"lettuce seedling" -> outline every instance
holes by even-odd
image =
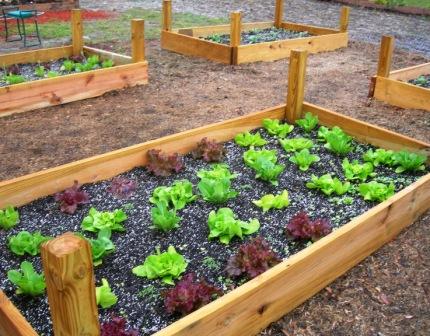
[[[320,161],[320,160],[319,156],[310,153],[308,149],[302,149],[301,151],[296,153],[292,156],[289,159],[290,162],[294,163],[300,167],[298,168],[302,171],[307,171],[312,163]]]
[[[285,190],[280,194],[276,195],[276,196],[272,194],[264,195],[261,199],[257,200],[254,200],[253,203],[257,206],[263,209],[263,212],[266,212],[273,208],[274,209],[282,209],[288,206],[290,203],[288,196],[288,192],[289,191]]]
[[[279,119],[264,119],[263,122],[263,126],[271,136],[272,135],[282,138],[284,138],[290,133],[291,133],[294,128],[294,126],[287,123],[281,124]]]
[[[379,166],[381,164],[389,166],[393,166],[393,157],[394,151],[390,150],[381,149],[377,149],[374,151],[370,148],[363,156],[363,160],[366,162],[370,162],[375,167]]]
[[[288,152],[294,152],[299,151],[303,149],[309,149],[313,147],[313,141],[309,139],[303,138],[293,138],[291,139],[280,139],[279,141],[284,150]]]
[[[370,176],[371,177],[372,177],[376,175],[373,171],[373,167],[372,163],[368,162],[361,164],[356,160],[354,160],[351,164],[347,158],[345,158],[342,163],[342,165],[344,172],[345,178],[348,180],[359,180],[363,182]]]
[[[196,195],[193,195],[192,185],[190,181],[185,179],[183,180],[178,180],[174,181],[172,185],[168,187],[166,186],[161,186],[154,189],[152,196],[149,200],[151,203],[156,204],[161,202],[165,203],[166,207],[172,207],[176,210],[182,209],[189,203],[193,202],[197,197]]]
[[[74,185],[71,187],[60,193],[55,194],[54,198],[56,202],[60,202],[60,211],[69,214],[73,214],[76,210],[79,204],[85,204],[89,202],[89,195],[85,191],[81,191],[78,181],[74,181]]]
[[[271,249],[268,243],[263,238],[259,236],[240,246],[237,253],[229,258],[225,272],[231,277],[239,277],[243,275],[250,279],[251,279],[263,273],[270,268],[278,264],[281,260]]]
[[[164,303],[166,310],[169,314],[178,313],[182,314],[184,316],[196,310],[210,302],[215,295],[222,295],[222,291],[203,280],[196,281],[193,273],[188,273],[176,284],[174,288],[168,290],[163,293],[164,299]]]
[[[43,274],[38,274],[34,269],[32,263],[25,261],[23,261],[20,266],[20,270],[11,270],[7,272],[7,276],[10,281],[17,286],[16,294],[20,294],[32,296],[38,296],[43,294],[45,290],[46,286],[45,279]]]
[[[127,179],[128,178],[120,177],[117,177],[113,178],[110,185],[107,189],[107,191],[111,193],[116,197],[120,199],[126,199],[130,197],[135,192],[137,185],[136,181]]]
[[[97,55],[92,55],[88,57],[86,61],[87,64],[90,64],[94,66],[94,65],[98,65],[100,62],[99,56]]]
[[[156,207],[151,208],[151,217],[153,225],[149,228],[157,229],[161,230],[165,232],[179,227],[178,223],[180,222],[181,218],[177,216],[175,209],[169,210],[167,207],[166,203],[160,201],[160,202],[155,203]]]
[[[306,183],[306,186],[311,189],[319,189],[325,194],[329,196],[334,193],[338,195],[342,195],[349,191],[350,187],[350,182],[343,183],[337,178],[332,178],[331,174],[326,174],[319,177],[315,176],[317,175],[312,175],[311,182]]]
[[[407,151],[408,150],[402,150],[394,153],[392,157],[394,166],[397,166],[395,172],[400,173],[407,171],[425,171],[425,164],[427,160],[427,156],[423,154],[419,154]]]
[[[265,145],[268,142],[263,138],[262,138],[259,132],[252,134],[250,132],[246,132],[244,133],[240,133],[236,135],[234,139],[236,143],[240,146],[245,147],[256,147]]]
[[[114,66],[114,61],[111,59],[108,59],[104,60],[101,64],[102,68],[110,68]]]
[[[41,244],[49,240],[53,237],[43,236],[39,230],[33,234],[27,231],[21,231],[16,235],[9,237],[8,242],[8,246],[12,252],[18,255],[22,256],[26,253],[30,255],[34,256],[39,255]]]
[[[47,78],[54,78],[59,76],[59,73],[56,71],[51,70],[47,72],[46,75]]]
[[[343,156],[349,153],[353,148],[351,144],[351,140],[352,138],[341,131],[342,132],[336,131],[337,132],[331,131],[330,131],[324,136],[327,143],[323,146],[327,148],[331,151],[339,155]]]
[[[43,65],[40,65],[36,66],[34,73],[37,77],[42,78],[45,76],[45,67]]]
[[[243,154],[243,158],[246,164],[250,167],[256,171],[256,177],[261,179],[267,181],[276,186],[279,184],[277,180],[279,176],[285,169],[285,165],[277,165],[277,150],[263,150],[257,151],[253,149],[250,149]]]
[[[173,246],[169,246],[166,252],[161,253],[159,248],[156,249],[156,254],[148,256],[145,260],[143,265],[140,265],[132,269],[132,273],[140,277],[145,277],[151,280],[152,279],[161,278],[163,282],[170,285],[174,285],[173,279],[177,278],[186,270],[187,264],[183,256],[176,252],[175,248]]]
[[[390,197],[395,194],[395,187],[393,183],[387,185],[373,181],[367,183],[363,183],[359,185],[359,192],[364,199],[365,200],[373,201],[377,201],[381,202],[384,201]]]
[[[304,117],[305,118],[296,120],[296,124],[299,126],[308,133],[312,131],[318,124],[319,120],[318,121],[318,116],[314,116],[312,113],[308,112],[306,112]]]
[[[218,164],[213,166],[211,170],[200,170],[196,175],[201,179],[198,184],[198,188],[204,200],[213,203],[219,204],[224,203],[230,199],[237,196],[237,192],[231,189],[231,180],[237,177],[237,174],[232,174],[229,170],[227,165]]]
[[[312,241],[316,241],[328,234],[333,230],[328,220],[319,218],[312,221],[307,214],[303,210],[291,218],[287,225],[286,230],[287,235],[292,237],[295,239],[311,239]]]
[[[126,320],[122,317],[120,317],[112,316],[110,321],[105,322],[101,323],[100,329],[101,333],[101,335],[99,336],[139,336],[139,334],[138,330],[136,330],[130,329],[126,330]]]
[[[111,240],[111,229],[103,229],[98,232],[97,239],[88,239],[91,247],[92,252],[92,256],[94,267],[102,264],[104,258],[109,254],[113,253],[116,248],[114,244]]]
[[[209,239],[215,238],[219,238],[220,242],[224,244],[228,244],[232,238],[236,236],[242,239],[244,235],[249,235],[254,233],[260,229],[260,222],[256,219],[252,219],[248,222],[238,220],[233,212],[230,208],[221,208],[217,211],[211,211],[208,218],[208,224],[210,232]]]
[[[12,206],[8,206],[4,209],[0,209],[0,228],[5,229],[3,230],[8,230],[14,227],[18,224],[20,219],[19,212],[16,210]]]
[[[157,176],[169,176],[173,172],[177,173],[182,170],[184,166],[182,158],[178,153],[168,154],[164,153],[159,150],[152,149],[147,152],[148,159],[147,170]]]
[[[116,304],[118,300],[117,296],[113,293],[110,286],[108,282],[105,278],[102,278],[102,285],[97,287],[96,288],[96,303],[104,309],[111,307]]]
[[[13,85],[22,83],[26,81],[25,77],[21,75],[9,74],[3,76],[3,80],[5,81],[7,85]]]
[[[331,129],[328,128],[324,126],[320,126],[318,130],[318,138],[321,140],[326,141],[326,139],[327,135],[332,133],[338,135],[338,136],[342,136],[346,134],[344,132],[340,127],[336,126],[335,126]]]
[[[73,72],[71,71],[75,70],[75,62],[72,60],[65,60],[62,65],[60,69],[63,71],[69,72]]]
[[[112,212],[107,211],[103,212],[98,211],[93,207],[89,210],[89,214],[83,220],[81,224],[81,228],[86,231],[95,232],[99,231],[103,229],[108,229],[112,231],[117,231],[122,232],[126,230],[121,223],[125,221],[128,217],[122,209],[117,209]]]
[[[223,144],[219,143],[214,140],[208,140],[206,137],[197,143],[197,147],[192,153],[193,158],[197,159],[200,158],[207,162],[220,162],[224,159],[225,151]]]

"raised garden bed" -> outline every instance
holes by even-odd
[[[46,11],[69,10],[79,8],[79,0],[39,0],[35,1],[27,0],[11,0],[7,1],[0,1],[0,6],[8,6],[12,5],[16,7],[18,4],[21,9],[32,9],[36,8],[39,11]]]
[[[319,27],[283,21],[283,0],[276,0],[275,22],[241,23],[241,13],[237,12],[232,13],[230,25],[225,25],[185,28],[176,30],[172,29],[171,0],[163,0],[163,26],[161,34],[161,48],[186,55],[202,57],[227,64],[236,64],[260,61],[271,61],[288,57],[292,49],[299,48],[315,53],[333,50],[347,46],[348,40],[348,29],[349,7],[342,7],[340,17],[339,29]],[[269,30],[274,28],[283,31],[262,43],[266,38],[262,33],[260,39],[256,39],[252,44],[247,37],[251,35],[257,30]]]
[[[402,69],[391,71],[392,55],[394,47],[394,38],[390,36],[382,36],[377,75],[372,78],[369,92],[369,96],[396,106],[407,108],[422,109],[430,112],[430,86],[429,82],[430,72],[430,63],[426,63]]]
[[[98,96],[110,91],[148,83],[147,63],[144,53],[144,20],[132,20],[132,53],[131,57],[89,47],[83,46],[83,30],[80,10],[76,9],[72,11],[72,45],[45,49],[41,49],[11,54],[0,55],[0,66],[3,70],[0,91],[0,117],[11,114]],[[74,59],[75,63],[82,63],[78,68],[77,64],[71,69],[61,69],[64,59]],[[15,84],[9,84],[16,82],[17,76],[4,77],[6,71],[8,76],[13,72],[20,72],[21,68],[23,72],[22,78],[18,78],[18,82],[23,80],[32,80]],[[39,76],[34,75],[34,70],[41,65],[44,66],[44,74]],[[92,67],[80,66],[89,63],[85,60],[97,58]],[[55,68],[49,71],[50,64]],[[43,78],[38,80],[34,77]]]
[[[112,234],[117,250],[95,269],[97,283],[105,276],[120,299],[117,312],[124,311],[132,325],[146,327],[146,335],[174,320],[164,312],[158,295],[161,288],[171,288],[156,280],[149,281],[135,276],[129,268],[139,265],[160,244],[162,252],[171,244],[190,261],[189,269],[227,291],[230,286],[240,286],[209,304],[160,331],[155,335],[253,335],[310,297],[382,245],[393,238],[427,209],[430,192],[430,176],[425,170],[398,175],[391,168],[377,167],[375,179],[394,182],[397,193],[381,203],[365,201],[355,193],[350,194],[353,203],[345,202],[345,196],[332,198],[305,187],[312,174],[334,173],[343,180],[342,158],[334,155],[316,140],[318,128],[306,134],[298,125],[286,138],[302,136],[314,139],[313,153],[317,153],[322,159],[303,172],[288,160],[293,154],[279,155],[279,163],[288,165],[278,179],[279,185],[255,179],[255,171],[243,164],[242,157],[247,148],[241,148],[230,140],[239,133],[260,129],[269,149],[275,148],[282,153],[278,140],[261,129],[264,119],[285,119],[292,125],[308,111],[319,118],[319,124],[329,127],[338,126],[355,138],[353,142],[355,150],[346,155],[350,159],[361,159],[364,153],[375,146],[398,151],[402,149],[428,154],[430,145],[330,111],[303,101],[306,52],[292,52],[287,103],[242,117],[188,131],[77,162],[0,183],[0,208],[10,205],[21,206],[21,223],[16,229],[41,229],[44,234],[56,235],[67,230],[80,231],[81,221],[92,205],[108,211],[123,207],[129,217],[125,223],[126,232]],[[210,168],[206,162],[185,156],[185,168],[179,175],[163,178],[150,175],[142,166],[148,165],[148,150],[159,149],[169,153],[189,153],[204,136],[225,143],[225,160],[231,172],[240,174],[231,185],[240,195],[221,205],[213,205],[201,199],[195,200],[177,213],[183,218],[178,229],[164,233],[151,229],[149,198],[157,186],[170,184],[177,179],[187,178],[194,184],[198,183],[196,171]],[[96,311],[92,267],[87,248],[76,241],[85,242],[76,236],[64,235],[47,243],[42,250],[54,327],[69,326],[70,330],[81,330],[89,335],[98,335],[98,320]],[[258,234],[264,236],[277,254],[286,259],[254,279],[240,285],[243,279],[228,281],[222,269],[229,257],[237,251],[240,241],[233,239],[229,245],[221,244],[218,239],[208,240],[207,212],[229,206],[244,222],[256,217],[262,223]],[[336,230],[311,245],[308,240],[293,242],[284,235],[285,224],[300,210],[309,211],[313,219],[320,216],[331,220]],[[93,183],[82,188],[90,194],[90,203],[79,207],[73,215],[61,214],[56,202],[49,196],[70,187],[76,179],[81,183]],[[37,335],[0,290],[0,333],[18,335]],[[138,187],[129,199],[117,199],[105,189],[111,184],[107,180],[119,174],[137,181]],[[290,204],[282,210],[272,209],[266,213],[250,202],[268,193],[276,194],[285,189],[289,192]],[[42,316],[46,313],[47,301],[23,301],[12,294],[13,288],[1,281],[2,286],[17,305],[26,307],[25,315]],[[6,266],[17,266],[20,260],[10,255]],[[73,267],[62,274],[63,267],[73,260]],[[102,319],[107,319],[110,310],[101,312]],[[36,269],[41,270],[40,262],[36,262]],[[72,303],[79,298],[79,304]]]

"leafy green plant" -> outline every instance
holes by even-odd
[[[266,144],[268,142],[263,138],[262,138],[259,132],[252,134],[250,132],[246,132],[244,133],[240,133],[236,135],[234,139],[235,139],[236,144],[243,147],[248,147],[252,146],[253,147],[262,146]]]
[[[244,235],[249,235],[258,231],[260,227],[260,222],[256,219],[252,219],[248,222],[236,219],[236,216],[230,208],[221,208],[217,211],[211,211],[208,218],[208,224],[210,232],[209,239],[215,238],[219,238],[220,242],[224,244],[228,244],[232,238],[236,236],[242,239]]]
[[[22,294],[32,296],[36,296],[41,295],[44,293],[46,286],[45,279],[43,274],[38,274],[34,269],[32,263],[25,261],[23,261],[20,266],[20,270],[11,270],[7,272],[7,277],[13,284],[17,286],[16,294]]]
[[[214,34],[210,35],[204,38],[207,40],[217,43],[223,43],[222,37],[218,34]]]
[[[97,55],[92,55],[88,57],[86,61],[87,64],[98,65],[100,62],[99,56]]]
[[[8,206],[4,209],[0,209],[0,228],[5,229],[3,230],[8,230],[12,228],[18,224],[20,219],[19,212],[12,207],[13,206]]]
[[[277,150],[263,150],[257,151],[253,149],[250,149],[243,154],[243,158],[246,164],[247,165],[256,171],[256,177],[269,182],[274,185],[279,185],[277,180],[279,176],[285,169],[285,165],[277,165]]]
[[[326,142],[324,146],[333,152],[339,155],[343,156],[350,152],[353,148],[351,144],[351,137],[346,134],[338,127],[334,127],[333,129],[324,133],[326,131],[322,131],[324,135],[323,136]],[[321,133],[321,127],[319,131]]]
[[[321,140],[326,141],[326,139],[327,135],[333,133],[339,135],[337,136],[341,136],[345,135],[345,134],[341,128],[337,126],[335,126],[331,129],[328,128],[324,126],[320,126],[318,130],[318,138]]]
[[[110,68],[114,66],[114,61],[111,59],[108,59],[104,60],[101,64],[102,68]]]
[[[102,264],[104,257],[114,252],[116,248],[114,244],[111,240],[111,229],[101,229],[98,233],[97,239],[88,239],[91,247],[92,252],[92,256],[94,267]]]
[[[408,150],[402,150],[394,153],[392,157],[394,166],[397,166],[395,172],[400,173],[407,171],[425,171],[425,163],[427,160],[427,156],[423,154],[419,154],[407,151]]]
[[[342,161],[342,165],[344,172],[345,178],[348,180],[359,180],[363,182],[369,177],[372,177],[376,175],[373,171],[374,169],[372,163],[368,162],[361,164],[356,160],[355,159],[352,163],[346,158]]]
[[[151,208],[151,217],[153,225],[152,224],[151,228],[155,228],[166,232],[175,228],[179,227],[178,223],[180,222],[181,218],[177,216],[175,209],[169,210],[167,207],[166,203],[160,201],[155,203],[155,207]]]
[[[318,116],[314,116],[312,113],[308,112],[306,112],[304,117],[305,118],[296,120],[296,124],[302,128],[303,129],[308,133],[312,131],[318,124],[319,120],[318,121]]]
[[[309,139],[303,138],[293,138],[291,139],[280,139],[279,141],[284,150],[288,152],[292,152],[299,151],[303,149],[309,149],[313,147],[313,141]]]
[[[25,77],[21,75],[10,74],[2,76],[4,81],[5,81],[7,85],[12,85],[22,83],[26,81]]]
[[[49,71],[48,71],[46,75],[47,77],[48,78],[52,78],[60,76],[58,75],[60,74],[56,71],[51,70]]]
[[[263,209],[263,212],[266,212],[273,208],[274,209],[282,209],[288,206],[290,203],[287,190],[285,190],[280,194],[276,195],[270,194],[264,195],[263,197],[258,200],[254,200],[253,203],[257,206]]]
[[[151,285],[148,286],[139,291],[137,295],[141,298],[156,299],[160,296],[158,291],[155,286]]]
[[[161,278],[164,283],[172,285],[174,284],[173,279],[177,278],[186,270],[187,264],[183,256],[176,252],[175,248],[173,246],[169,246],[166,252],[161,253],[159,248],[156,249],[156,254],[148,256],[145,260],[143,265],[140,265],[132,269],[132,273],[140,277],[145,277],[149,279],[154,279]]]
[[[96,288],[96,299],[97,305],[101,306],[104,309],[111,307],[116,304],[118,300],[117,296],[113,293],[110,286],[108,282],[105,278],[102,278],[102,285],[97,287]]]
[[[364,199],[365,200],[373,201],[377,201],[381,202],[384,201],[393,195],[395,191],[395,187],[393,183],[391,183],[388,185],[374,181],[372,181],[367,183],[363,183],[359,185],[359,192]]]
[[[303,171],[307,171],[312,163],[320,161],[320,160],[319,156],[310,153],[308,149],[302,149],[301,151],[296,153],[292,156],[289,159],[290,162],[294,163],[299,166],[299,169]]]
[[[319,177],[315,175],[312,175],[311,182],[306,183],[306,186],[311,189],[319,189],[325,194],[329,196],[334,193],[338,195],[342,195],[349,191],[350,187],[350,182],[342,183],[337,177],[333,178],[330,174],[326,174]]]
[[[219,270],[220,268],[220,263],[212,257],[208,256],[207,256],[203,259],[202,263],[205,267],[211,270]]]
[[[183,179],[185,180],[178,180],[174,181],[172,185],[168,187],[166,186],[161,186],[154,189],[152,196],[149,200],[151,203],[156,204],[161,202],[165,203],[167,207],[173,206],[174,210],[179,210],[185,207],[189,203],[194,201],[197,196],[193,194],[192,185],[190,181]]]
[[[122,232],[126,230],[121,223],[125,221],[128,217],[122,209],[117,209],[112,212],[107,211],[101,212],[92,207],[89,211],[89,214],[83,220],[81,224],[81,228],[86,231],[95,232],[104,229],[109,229],[112,231],[118,231]]]
[[[379,166],[381,164],[389,166],[393,166],[393,157],[394,151],[390,150],[381,149],[377,149],[374,151],[370,148],[363,156],[363,160],[366,162],[370,162],[375,167]]]
[[[213,165],[211,170],[200,170],[196,175],[201,179],[198,184],[198,188],[203,197],[203,199],[209,202],[219,204],[224,203],[230,199],[237,196],[237,192],[231,189],[231,180],[237,177],[237,174],[232,174],[229,170],[227,165],[223,164],[217,164]]]
[[[45,75],[45,67],[42,65],[38,65],[40,66],[36,66],[34,73],[37,77],[43,78]]]
[[[52,238],[51,237],[43,236],[39,230],[33,234],[27,231],[22,231],[15,235],[10,237],[8,241],[8,246],[12,252],[18,255],[22,256],[26,253],[30,255],[35,256],[40,253],[40,246],[45,242]]]
[[[294,128],[294,126],[287,123],[281,124],[279,119],[264,119],[263,122],[263,126],[267,131],[270,135],[272,135],[277,136],[281,138],[285,138]]]

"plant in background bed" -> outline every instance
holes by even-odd
[[[41,244],[53,238],[51,237],[43,236],[39,230],[33,234],[27,231],[21,231],[16,235],[9,237],[8,242],[8,246],[12,252],[18,255],[22,256],[26,253],[30,255],[35,256],[40,253],[40,248]]]
[[[101,325],[101,329],[100,327],[101,335],[99,336],[139,336],[139,332],[136,330],[128,329],[127,331],[126,326],[126,322],[125,318],[121,317],[112,316],[110,321],[104,322]]]
[[[75,181],[73,186],[60,193],[54,194],[55,201],[60,202],[60,211],[65,213],[72,214],[76,211],[77,207],[81,204],[85,204],[89,202],[89,195],[85,191],[81,191],[79,186],[78,181]]]
[[[225,152],[223,144],[219,143],[214,140],[208,140],[206,137],[197,143],[197,147],[192,153],[193,158],[198,159],[196,158],[201,158],[207,162],[222,162]]]
[[[159,248],[156,249],[156,254],[148,256],[145,260],[143,264],[133,268],[132,273],[140,277],[145,277],[151,280],[152,279],[161,278],[164,283],[172,285],[174,284],[173,280],[179,277],[186,270],[187,264],[183,256],[176,252],[175,248],[173,246],[169,246],[166,252],[161,253]]]
[[[315,175],[312,175],[311,182],[306,183],[306,186],[311,189],[319,189],[325,194],[329,196],[334,193],[338,195],[342,195],[349,191],[350,187],[351,186],[349,182],[342,183],[337,177],[333,178],[330,174],[326,174],[319,177]]]
[[[51,70],[49,71],[48,71],[46,75],[47,77],[48,78],[52,78],[60,76],[58,75],[60,74],[56,71]]]
[[[102,280],[102,285],[98,287],[96,287],[96,299],[97,305],[98,305],[105,309],[111,307],[116,304],[118,300],[117,296],[113,293],[110,286],[108,282],[104,277]]]
[[[308,133],[315,129],[318,124],[319,120],[318,121],[318,116],[314,116],[312,113],[308,112],[306,112],[304,117],[305,118],[296,120],[296,124],[299,126]]]
[[[300,167],[298,168],[302,171],[307,171],[312,163],[320,161],[320,160],[319,156],[310,153],[308,149],[302,149],[301,151],[296,153],[292,156],[289,159],[290,162],[294,163]]]
[[[107,211],[103,212],[100,212],[94,208],[91,208],[88,215],[83,220],[81,224],[81,228],[86,231],[95,232],[104,229],[108,229],[112,231],[117,231],[122,232],[126,229],[120,224],[128,218],[122,209],[117,209],[112,212]]]
[[[224,203],[230,199],[237,196],[237,192],[231,189],[231,180],[237,177],[237,174],[232,174],[229,170],[227,165],[223,164],[217,164],[213,165],[211,170],[201,170],[196,174],[200,178],[200,182],[198,184],[198,188],[203,197],[204,200],[213,203],[219,204]]]
[[[243,154],[243,158],[245,162],[249,167],[253,168],[256,172],[256,177],[269,182],[276,186],[279,184],[277,180],[279,176],[285,169],[285,165],[277,165],[277,150],[263,150],[257,151],[253,149],[250,149]]]
[[[155,188],[151,197],[149,200],[151,203],[156,204],[161,203],[159,202],[165,203],[166,207],[174,206],[172,207],[176,210],[183,209],[187,204],[193,202],[197,196],[193,194],[192,185],[189,180],[183,179],[185,180],[178,180],[174,181],[172,185],[168,187],[166,186],[162,186]]]
[[[271,136],[272,135],[282,138],[285,138],[294,128],[294,126],[287,123],[281,124],[279,119],[264,119],[263,122],[263,126]]]
[[[312,241],[316,241],[328,234],[332,231],[332,229],[329,220],[319,218],[312,221],[307,214],[303,210],[291,218],[287,225],[286,230],[287,235],[292,237],[294,239],[311,239]]]
[[[3,76],[3,80],[5,81],[7,85],[13,85],[22,83],[26,81],[25,77],[21,75],[20,75],[8,74],[10,75],[5,75]]]
[[[282,261],[271,249],[268,243],[263,238],[259,236],[240,246],[237,253],[229,258],[225,272],[231,277],[236,277],[245,276],[250,279],[251,279],[263,273],[270,268]]]
[[[160,202],[155,203],[156,207],[151,207],[151,217],[153,225],[149,228],[155,228],[166,232],[175,228],[179,227],[178,223],[180,222],[181,218],[177,216],[175,209],[169,210],[167,207],[166,203],[160,201]]]
[[[75,62],[72,60],[71,59],[63,61],[63,63],[60,69],[60,70],[68,72],[71,72],[75,70]]]
[[[136,181],[127,179],[128,178],[120,177],[117,177],[113,178],[110,185],[107,189],[107,191],[111,193],[116,197],[120,199],[126,199],[128,198],[135,192],[137,185]]]
[[[291,139],[280,139],[279,141],[284,150],[288,152],[294,152],[299,151],[303,149],[309,149],[313,147],[313,141],[309,139],[303,138],[293,138]]]
[[[157,176],[169,176],[173,172],[177,173],[183,169],[184,165],[182,161],[182,157],[178,153],[168,154],[164,153],[159,150],[152,149],[147,152],[148,159],[147,170]]]
[[[215,296],[222,295],[222,291],[219,289],[209,284],[202,279],[197,282],[193,273],[188,273],[176,284],[174,288],[168,290],[163,293],[164,299],[164,304],[167,312],[171,314],[175,313],[179,313],[184,316],[196,310],[210,302]]]
[[[342,163],[342,165],[344,172],[345,178],[348,180],[359,180],[363,182],[370,176],[371,177],[375,176],[376,175],[373,171],[373,167],[372,163],[367,162],[363,164],[361,164],[356,160],[354,160],[351,164],[347,158],[345,158]]]
[[[359,192],[364,199],[365,200],[373,201],[377,201],[381,202],[384,201],[390,197],[395,194],[395,187],[393,183],[391,183],[388,185],[374,181],[367,183],[363,183],[359,185]]]
[[[45,67],[42,65],[38,65],[40,66],[36,66],[34,73],[37,77],[43,78],[45,75]]]
[[[374,151],[370,148],[363,156],[363,160],[366,162],[370,162],[373,166],[377,167],[381,164],[389,166],[393,166],[393,157],[394,151],[390,150],[381,149],[377,149]]]
[[[109,254],[114,252],[116,248],[114,244],[111,240],[111,230],[107,229],[103,229],[98,232],[97,239],[88,239],[91,247],[92,252],[92,256],[94,267],[102,264],[104,258]]]
[[[46,286],[45,279],[43,274],[38,274],[34,269],[33,265],[29,262],[23,261],[20,266],[21,270],[11,270],[7,272],[7,276],[10,281],[17,286],[16,294],[22,294],[32,296],[36,296],[41,295],[44,293]]]
[[[266,212],[273,208],[276,209],[282,209],[288,206],[290,203],[288,196],[288,191],[284,190],[281,194],[277,195],[276,196],[272,194],[264,195],[261,199],[257,200],[254,200],[253,203],[257,206],[262,208],[264,213],[265,212]]]
[[[232,238],[236,236],[242,239],[244,235],[249,235],[254,233],[258,231],[260,227],[260,222],[256,219],[252,219],[248,222],[236,219],[236,216],[230,208],[221,208],[217,211],[211,211],[208,218],[208,224],[210,232],[209,239],[215,238],[219,238],[220,242],[224,244],[228,244]]]
[[[234,139],[236,144],[243,147],[256,147],[265,145],[268,142],[263,138],[262,138],[259,132],[252,134],[250,132],[246,132],[244,133],[240,133],[236,135]]]
[[[14,227],[18,224],[20,219],[19,212],[16,210],[12,206],[8,206],[4,209],[0,209],[0,228],[5,229],[3,230],[8,230]]]
[[[425,171],[425,164],[427,160],[427,156],[423,154],[419,154],[407,151],[408,150],[402,150],[394,153],[392,157],[394,166],[397,166],[395,172],[400,173],[407,171]]]

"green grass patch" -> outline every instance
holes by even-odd
[[[423,8],[430,9],[430,0],[373,0],[373,2],[380,4],[386,5],[388,7],[401,6],[405,6]]]

